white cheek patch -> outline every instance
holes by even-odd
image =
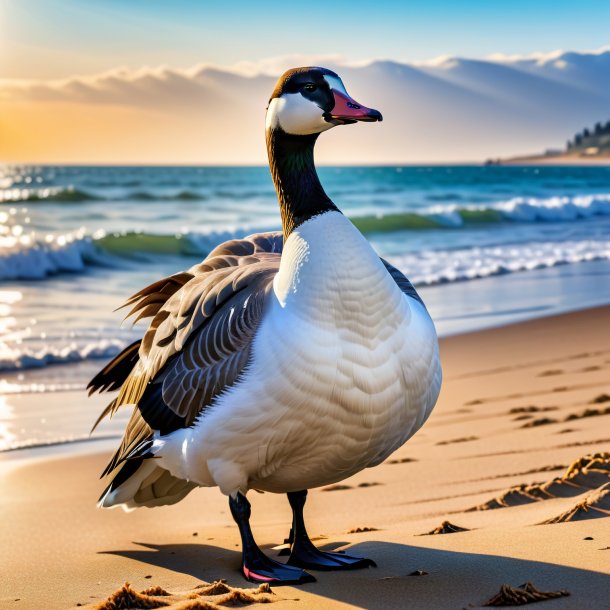
[[[332,123],[325,121],[323,116],[324,112],[318,105],[304,97],[299,93],[290,93],[271,100],[267,111],[266,124],[267,129],[279,126],[286,133],[297,135],[304,135],[322,132],[333,127]]]

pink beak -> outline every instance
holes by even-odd
[[[368,108],[357,103],[354,99],[342,92],[332,88],[335,104],[330,114],[331,118],[341,124],[346,124],[353,123],[357,121],[372,122],[383,120],[381,113],[374,109]]]

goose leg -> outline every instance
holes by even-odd
[[[267,557],[256,544],[249,523],[251,512],[251,506],[245,496],[239,493],[234,497],[230,496],[229,501],[231,513],[239,529],[242,543],[242,573],[248,581],[258,583],[267,583],[275,585],[292,584],[301,584],[316,581],[314,577],[303,570],[296,567],[292,567],[275,561]]]
[[[288,540],[291,544],[290,557],[287,564],[313,570],[338,570],[357,569],[371,566],[376,567],[375,561],[365,558],[354,557],[343,553],[334,552],[324,552],[317,549],[310,540],[304,524],[303,511],[306,500],[307,490],[296,492],[289,492],[287,496],[293,511],[293,525]]]

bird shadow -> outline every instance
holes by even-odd
[[[368,541],[350,546],[348,553],[373,558],[379,567],[355,571],[335,572],[313,572],[318,582],[302,585],[303,590],[320,598],[319,603],[331,599],[360,608],[372,609],[409,607],[435,610],[479,607],[495,594],[504,582],[516,587],[531,580],[537,588],[547,591],[567,589],[572,596],[553,600],[548,604],[549,608],[603,607],[607,600],[595,598],[596,592],[603,592],[607,584],[607,574],[590,570],[564,566],[546,562],[511,558],[502,556],[444,550],[377,541]],[[140,549],[103,551],[103,553],[119,556],[193,577],[208,582],[221,578],[236,586],[246,586],[239,572],[241,553],[239,547],[234,550],[200,543],[165,545],[139,542]],[[342,546],[339,541],[319,546],[326,551]],[[277,552],[266,547],[265,551],[270,557],[277,558]],[[420,570],[425,575],[413,575]]]

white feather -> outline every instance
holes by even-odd
[[[429,415],[440,391],[441,373],[435,328],[423,305],[401,292],[367,241],[341,213],[329,212],[311,219],[296,229],[287,239],[271,299],[254,341],[251,364],[240,382],[220,395],[191,428],[179,430],[163,438],[165,442],[156,461],[173,475],[206,486],[218,485],[225,495],[254,488],[282,493],[334,483],[382,461],[417,431]]]
[[[272,99],[267,110],[266,119],[266,129],[280,127],[284,132],[295,135],[303,135],[322,132],[332,128],[335,124],[325,121],[324,116],[324,111],[314,102],[306,98],[300,93],[285,93],[281,97]]]

